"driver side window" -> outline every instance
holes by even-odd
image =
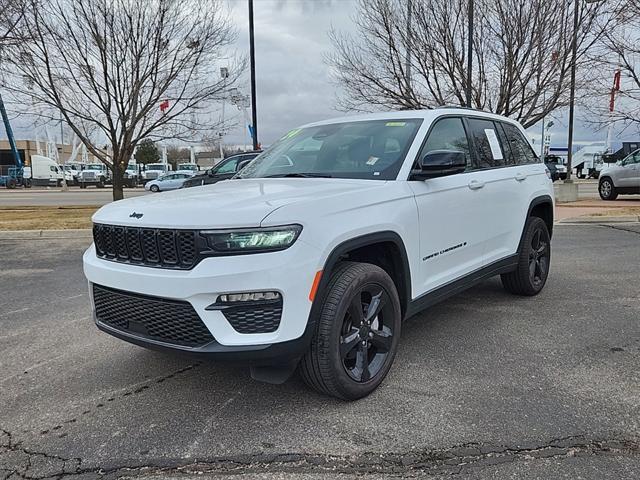
[[[461,118],[457,117],[448,117],[436,121],[430,132],[426,141],[419,155],[418,160],[422,158],[428,153],[435,150],[446,150],[463,152],[466,160],[467,166],[471,165],[470,151],[467,136]]]
[[[236,159],[232,159],[227,161],[221,165],[215,171],[216,174],[221,174],[234,173],[237,160]]]

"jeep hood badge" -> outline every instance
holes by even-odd
[[[142,213],[136,213],[135,211],[129,215],[130,218],[134,218],[138,219],[142,218],[144,214]]]

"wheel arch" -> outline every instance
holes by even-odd
[[[359,236],[345,241],[336,246],[328,256],[323,268],[321,277],[311,310],[310,319],[316,318],[322,306],[322,301],[332,274],[339,262],[346,260],[375,264],[387,272],[396,286],[400,300],[403,318],[411,300],[411,277],[410,266],[404,242],[398,233],[391,231],[380,231]]]
[[[533,199],[530,204],[528,209],[527,218],[532,217],[538,217],[545,221],[549,234],[550,239],[553,232],[554,214],[553,199],[548,195],[543,195]],[[521,242],[524,235],[526,227],[526,220],[521,236]]]
[[[605,175],[600,177],[599,176],[598,188],[604,180],[609,180],[614,188],[615,188],[615,183],[612,176],[608,174]]]

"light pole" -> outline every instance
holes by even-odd
[[[466,97],[466,106],[470,109],[472,106],[472,72],[473,62],[472,58],[473,50],[473,46],[474,14],[474,0],[468,0],[468,26],[467,65],[467,74]]]
[[[221,123],[222,123],[219,135],[219,141],[220,159],[222,160],[224,157],[223,142],[224,132],[225,124],[224,126],[225,112],[225,108],[226,98],[224,97],[227,94],[226,89],[226,83],[229,76],[229,71],[227,67],[221,67],[220,70],[221,77],[223,81],[223,98],[222,102]]]
[[[572,165],[572,152],[573,134],[574,114],[575,92],[576,63],[577,57],[577,34],[579,19],[579,0],[574,0],[574,16],[573,23],[571,63],[570,86],[569,124],[568,137],[567,164],[567,175],[564,183],[572,183],[571,175]]]
[[[572,183],[571,175],[572,165],[572,149],[573,137],[574,115],[575,93],[576,73],[577,51],[577,38],[579,22],[579,10],[580,0],[574,0],[574,16],[573,23],[571,63],[570,90],[569,121],[567,160],[567,176],[564,183]],[[603,0],[584,0],[586,4],[595,3],[599,3]]]
[[[253,0],[248,0],[249,10],[249,27],[250,49],[250,60],[251,82],[251,96],[252,118],[252,131],[253,149],[258,151],[258,129],[257,118],[256,95],[255,64],[254,28],[254,21]]]
[[[407,42],[406,49],[407,47],[406,58],[406,79],[407,95],[410,96],[411,88],[411,32],[412,10],[412,0],[407,0]]]

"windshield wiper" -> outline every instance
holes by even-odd
[[[268,175],[263,178],[332,178],[331,174],[309,173],[288,173],[284,174],[278,174]]]

